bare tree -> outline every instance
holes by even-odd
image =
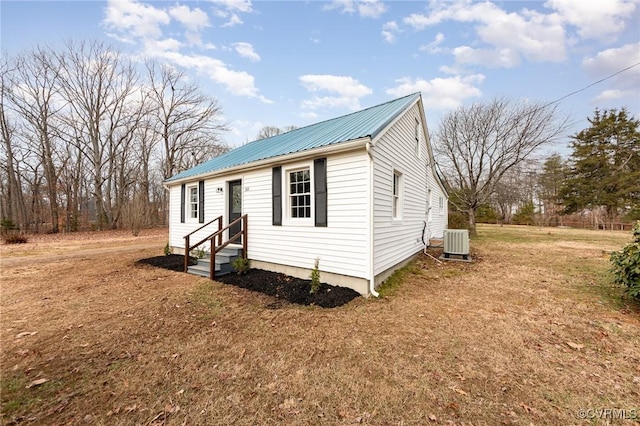
[[[461,107],[444,116],[436,134],[437,144],[435,149],[448,186],[453,189],[451,201],[459,210],[467,214],[471,234],[476,235],[475,214],[479,206],[487,202],[500,184],[505,173],[524,161],[539,147],[553,143],[563,136],[568,119],[559,117],[556,106],[522,102],[517,103],[504,99],[495,99],[488,103],[477,103],[467,107]]]
[[[33,145],[32,149],[40,155],[40,161],[43,166],[46,186],[51,225],[51,232],[57,233],[59,229],[58,180],[59,168],[55,161],[57,136],[56,121],[64,102],[59,95],[59,88],[57,80],[58,70],[51,51],[44,48],[37,48],[17,58],[15,62],[16,71],[13,75],[12,89],[9,93],[12,106],[25,121],[29,135],[25,139]]]
[[[9,75],[10,71],[9,64],[4,57],[0,66],[0,131],[2,138],[2,151],[7,180],[7,184],[3,191],[3,210],[1,220],[8,219],[14,224],[26,231],[29,222],[20,175],[17,169],[16,161],[14,153],[16,145],[15,127],[8,118],[5,104],[9,81]]]
[[[156,130],[163,149],[162,167],[164,180],[176,173],[217,155],[227,151],[229,147],[220,142],[219,134],[227,129],[226,125],[220,121],[221,110],[216,100],[203,94],[197,85],[188,83],[183,73],[166,65],[159,65],[150,61],[146,63],[149,82],[149,98],[154,103],[152,113],[157,125]]]
[[[78,43],[68,42],[65,53],[56,55],[61,66],[60,77],[61,87],[69,106],[68,127],[75,129],[78,135],[75,142],[91,165],[92,189],[96,204],[98,228],[110,227],[114,225],[111,197],[114,188],[115,158],[132,125],[132,118],[128,107],[130,99],[137,86],[137,73],[130,61],[123,59],[118,52],[100,42]]]
[[[265,139],[271,137],[297,129],[297,126],[292,125],[281,128],[274,126],[266,126],[262,128],[256,136],[256,140]]]

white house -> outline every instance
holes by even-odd
[[[170,192],[170,244],[175,253],[185,253],[185,236],[209,222],[214,221],[190,236],[190,246],[212,234],[242,215],[245,219],[215,238],[215,247],[223,244],[245,224],[247,233],[234,242],[243,240],[252,267],[308,278],[317,258],[322,282],[352,288],[360,293],[377,295],[375,288],[428,245],[430,239],[442,239],[447,223],[447,193],[436,171],[420,94],[416,93],[350,114],[249,143],[170,178],[165,183]],[[206,239],[206,251],[211,249]],[[229,259],[221,256],[221,263]]]

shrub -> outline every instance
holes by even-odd
[[[164,248],[164,255],[167,256],[168,256],[172,254],[171,248],[169,243],[168,241]]]
[[[15,233],[11,232],[6,234],[2,236],[3,241],[7,244],[23,244],[28,242],[28,239],[26,235],[21,233]]]
[[[18,229],[18,228],[11,219],[5,219],[7,218],[0,220],[0,228],[2,228],[2,231],[9,231]]]
[[[640,299],[640,220],[634,225],[633,232],[633,241],[621,250],[617,252],[613,252],[611,256],[612,268],[615,283],[627,286],[627,292],[633,297]]]
[[[512,222],[518,225],[533,225],[535,222],[534,218],[535,212],[535,207],[533,202],[527,202],[519,208],[517,212],[513,215]]]
[[[314,267],[311,272],[310,279],[311,277],[311,286],[310,293],[314,294],[315,293],[319,290],[320,286],[320,279],[319,262],[319,258],[316,258],[315,262],[314,263]]]
[[[238,275],[243,275],[247,273],[249,271],[250,267],[250,260],[242,257],[240,257],[233,261],[232,265],[234,269]]]
[[[194,257],[198,259],[202,259],[206,257],[208,253],[209,252],[202,247],[199,247],[199,248],[192,250],[190,254]]]

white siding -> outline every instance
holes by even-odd
[[[417,252],[423,247],[423,230],[426,222],[425,240],[431,236],[442,235],[442,229],[446,221],[446,198],[437,184],[430,166],[424,125],[417,103],[400,117],[390,129],[376,141],[372,150],[374,162],[374,271],[376,275],[396,265]],[[401,220],[396,220],[392,218],[393,170],[401,172]],[[420,120],[419,145],[419,153],[416,152],[415,125],[416,119]],[[431,221],[428,220],[428,188],[431,189],[432,202]],[[439,199],[442,195],[444,204],[443,213],[439,209]]]
[[[428,186],[432,191],[432,206],[430,219],[428,227],[425,233],[425,239],[429,238],[442,239],[444,231],[447,227],[448,221],[448,200],[447,196],[442,189],[440,185],[436,180],[437,178],[429,166],[427,176]],[[440,208],[439,199],[442,199],[442,208]]]
[[[202,226],[204,223],[199,223],[197,219],[190,219],[186,213],[185,223],[180,223],[181,191],[181,186],[177,185],[170,188],[170,227],[169,232],[170,246],[184,248],[184,236],[189,233]],[[205,223],[221,215],[226,218],[226,203],[225,195],[227,194],[226,181],[238,179],[240,177],[235,177],[232,179],[213,179],[205,180]],[[208,227],[196,233],[190,237],[190,244],[192,245],[213,232],[214,225],[209,225]],[[191,185],[197,185],[198,181],[186,184],[187,188]],[[223,192],[217,192],[218,187],[223,188]],[[209,245],[207,243],[204,247],[208,250]],[[188,203],[188,192],[187,194],[187,205]]]
[[[357,152],[330,155],[327,159],[327,185],[328,227],[287,224],[287,208],[283,207],[283,226],[272,226],[272,168],[268,167],[246,172],[242,175],[231,175],[205,181],[205,222],[223,214],[226,223],[226,198],[228,181],[243,179],[243,213],[248,214],[248,253],[250,259],[309,269],[313,268],[316,257],[320,257],[319,268],[323,271],[362,278],[368,278],[368,170],[368,157],[363,149]],[[180,224],[180,184],[171,188],[170,237],[172,246],[184,247],[184,235],[201,225],[197,223]],[[313,170],[313,160],[273,165],[282,167],[284,172],[288,167],[309,166]],[[224,188],[221,194],[215,190],[219,187]],[[287,178],[283,172],[283,182]],[[287,195],[283,191],[283,200]]]

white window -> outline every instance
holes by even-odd
[[[288,172],[288,182],[289,192],[288,196],[289,200],[289,216],[294,219],[301,218],[311,218],[311,179],[310,168],[305,168]]]
[[[439,212],[442,213],[443,213],[444,203],[443,197],[439,197]]]
[[[192,186],[188,188],[189,200],[189,218],[196,219],[198,218],[199,205],[198,194],[198,186]]]
[[[394,169],[393,176],[393,184],[392,207],[392,215],[393,219],[401,219],[401,183],[402,185],[401,178],[402,174]]]

